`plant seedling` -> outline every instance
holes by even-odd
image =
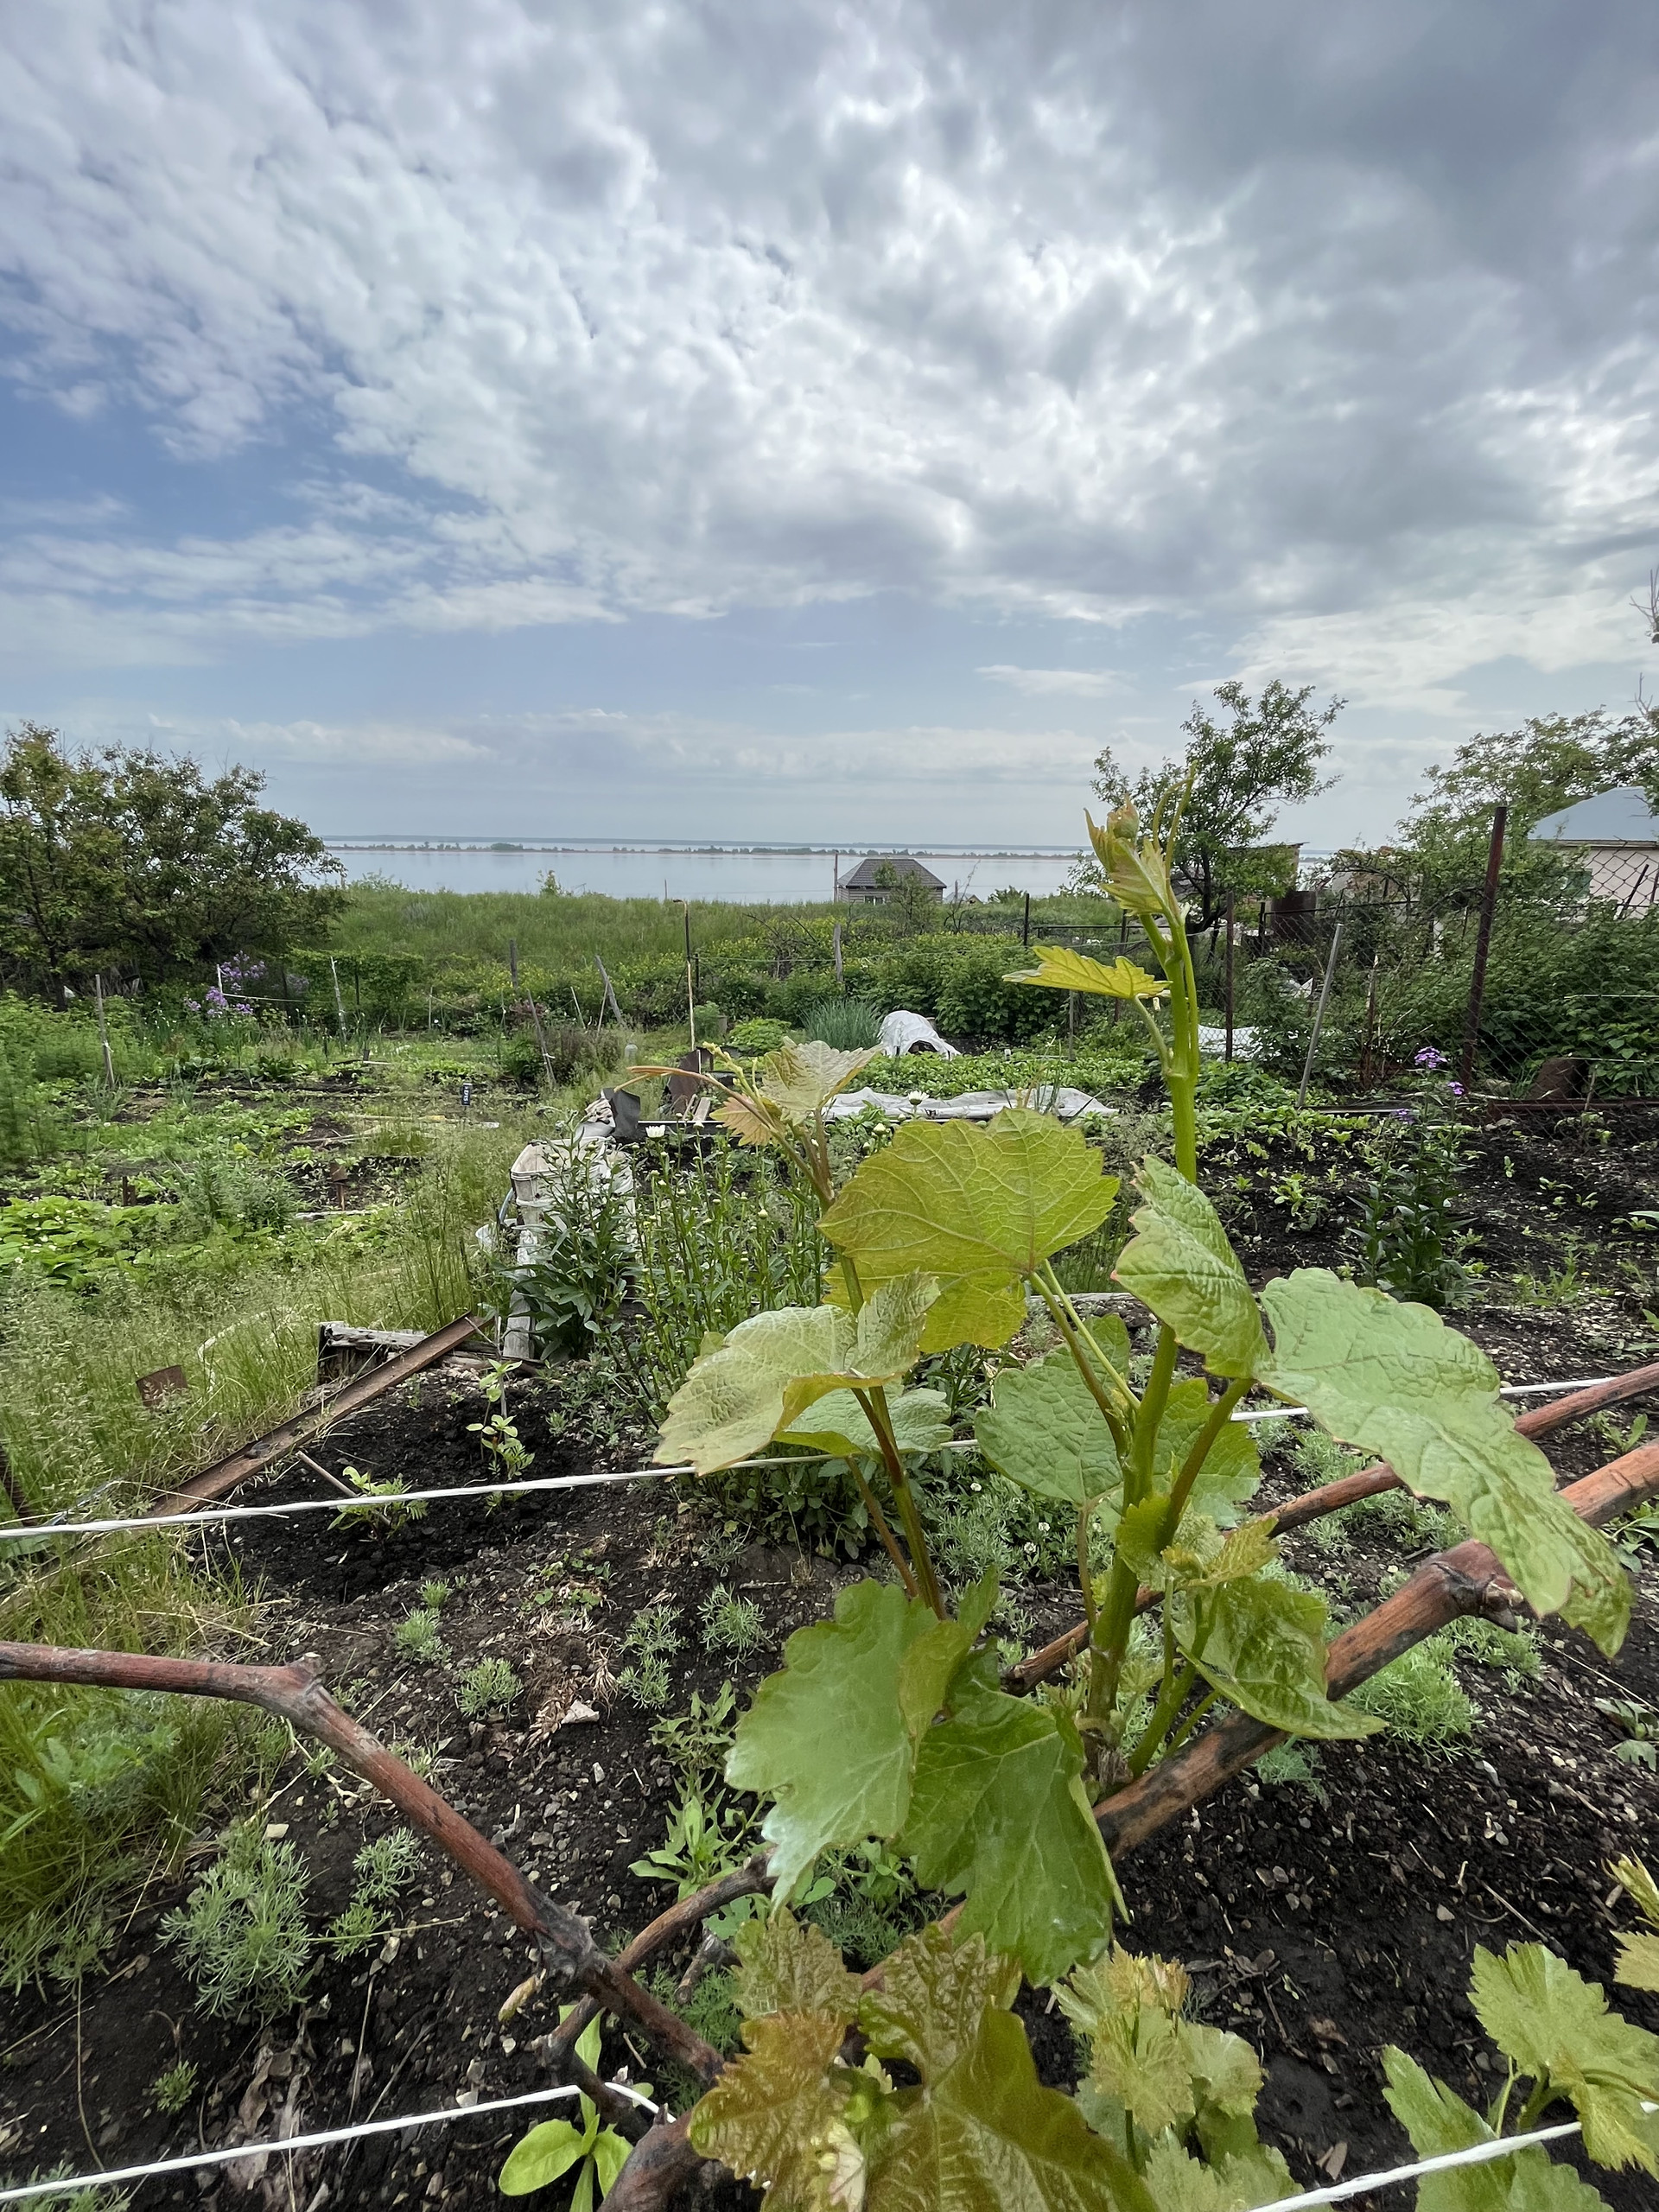
[[[455,1692],[455,1704],[464,1717],[480,1719],[492,1711],[505,1711],[521,1694],[523,1684],[506,1661],[493,1656],[480,1662],[464,1673]]]
[[[525,2196],[549,2186],[575,2168],[578,2169],[567,2212],[593,2212],[595,2182],[601,2199],[609,2193],[632,2148],[625,2138],[601,2124],[597,2108],[584,2093],[578,2094],[582,2126],[560,2119],[544,2120],[531,2129],[509,2154],[498,2179],[498,2189],[505,2196]],[[601,2022],[595,2018],[576,2041],[576,2056],[590,2070],[598,2067],[601,2053]],[[638,2084],[641,2095],[651,2094],[651,2083]],[[562,2020],[574,2008],[561,2007]]]

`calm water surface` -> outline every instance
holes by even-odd
[[[646,897],[785,904],[830,899],[835,861],[831,855],[726,852],[575,850],[411,849],[331,841],[330,849],[345,865],[352,880],[378,875],[417,890],[536,892],[550,870],[566,891],[598,893],[618,898]],[[917,856],[949,886],[981,897],[1012,884],[1039,897],[1059,890],[1074,861],[1071,854],[1020,856],[918,853]],[[841,858],[843,876],[863,855],[849,852]]]

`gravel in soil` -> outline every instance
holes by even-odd
[[[1648,1555],[1629,1643],[1615,1662],[1550,1624],[1537,1633],[1534,1678],[1460,1665],[1479,1715],[1473,1739],[1429,1753],[1389,1736],[1323,1749],[1301,1783],[1242,1779],[1122,1862],[1131,1944],[1185,1961],[1202,2016],[1247,2036],[1268,2069],[1261,2125],[1307,2184],[1387,2166],[1408,2151],[1380,2094],[1379,2048],[1395,2041],[1471,2101],[1486,2101],[1499,2064],[1465,1998],[1474,1946],[1541,1940],[1609,1988],[1615,1935],[1631,1917],[1605,1872],[1609,1860],[1659,1834],[1659,1777],[1616,1756],[1622,1734],[1595,1699],[1659,1706],[1659,1569]],[[675,1607],[685,1647],[671,1659],[671,1713],[732,1681],[741,1703],[792,1629],[822,1615],[860,1567],[758,1544],[733,1555],[700,1508],[657,1481],[433,1508],[382,1537],[318,1516],[255,1524],[210,1539],[264,1587],[270,1656],[312,1652],[367,1726],[432,1758],[436,1786],[548,1890],[618,1942],[671,1899],[630,1867],[663,1840],[678,1785],[643,1713],[615,1688],[620,1637],[642,1607]],[[555,2016],[535,1999],[503,2028],[498,2011],[532,1965],[524,1938],[429,1849],[392,1933],[368,1959],[323,1959],[299,2008],[264,2029],[206,2018],[159,1927],[213,1852],[206,1834],[189,1866],[139,1895],[100,1980],[9,1999],[1,2033],[0,2158],[11,2171],[119,2165],[214,2144],[518,2094],[548,2083],[537,2049]],[[368,2139],[340,2151],[144,2184],[136,2206],[492,2204],[496,2171],[535,2110]],[[331,1431],[324,1459],[421,1487],[479,1479],[477,1367],[456,1360]],[[309,1861],[314,1929],[346,1905],[356,1851],[395,1824],[353,1777],[292,1754],[257,1812]],[[1634,1287],[1548,1315],[1492,1300],[1459,1319],[1514,1379],[1608,1372],[1641,1317]],[[1421,1530],[1372,1511],[1351,1519],[1338,1544],[1305,1530],[1287,1547],[1291,1562],[1358,1612],[1409,1567]],[[532,1392],[512,1408],[539,1476],[645,1463],[644,1439],[613,1429],[601,1442]],[[702,1647],[697,1614],[717,1582],[758,1607],[767,1640],[741,1668]],[[435,1576],[453,1585],[439,1619],[445,1657],[421,1666],[400,1652],[393,1633]],[[1069,2087],[1077,2055],[1059,2013],[1030,1995],[1021,2001],[1044,2078]],[[523,1687],[506,1710],[468,1719],[455,1701],[460,1678],[482,1659],[505,1660]],[[1033,1644],[1075,1618],[1076,1590],[1057,1583],[1022,1590]],[[199,2069],[194,2101],[171,2121],[155,2109],[151,2084],[181,2056]],[[1548,1446],[1564,1475],[1599,1464],[1612,1447],[1580,1428]],[[1652,2205],[1650,2181],[1596,2172],[1595,2184],[1617,2212]],[[661,2069],[612,2034],[605,2064],[660,2081]],[[1273,1250],[1270,1220],[1245,1257],[1258,1279],[1293,1257]],[[1659,1999],[1619,1991],[1618,2009],[1659,2031]],[[1283,1457],[1269,1465],[1267,1497],[1307,1486]],[[1621,1220],[1647,1192],[1639,1175],[1618,1184]],[[756,2202],[725,2180],[699,2202]],[[1297,1262],[1331,1257],[1298,1234]],[[315,1478],[286,1478],[295,1494],[316,1495]],[[600,1717],[559,1722],[574,1702]]]

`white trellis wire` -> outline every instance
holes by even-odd
[[[185,1528],[316,1512],[357,1516],[375,1511],[400,1511],[415,1503],[550,1491],[663,1478],[696,1472],[686,1464],[559,1478],[525,1478],[509,1482],[461,1485],[350,1498],[300,1499],[276,1504],[216,1507],[172,1516],[141,1515],[68,1522],[57,1521],[9,1524],[0,1528],[0,1541],[36,1541],[48,1536],[91,1535],[126,1531]],[[1499,1395],[1516,1396],[1565,1393],[1600,1385],[1615,1378],[1603,1377],[1501,1387]],[[731,1471],[827,1461],[846,1455],[824,1452],[744,1459],[734,1463]],[[1306,1408],[1286,1407],[1234,1411],[1231,1420],[1243,1423],[1308,1417]],[[973,1439],[959,1439],[937,1449],[974,1449]]]
[[[207,2152],[178,2158],[67,2179],[40,2181],[0,2190],[0,2204],[22,2202],[57,2193],[120,2185],[263,2155],[283,2154],[328,2146],[365,2136],[461,2120],[575,2095],[578,2091],[569,2085],[469,2106],[446,2107],[427,2113],[359,2123],[345,2128]],[[1580,2123],[1573,2121],[1484,2142],[1390,2169],[1286,2196],[1260,2209],[1262,2212],[1311,2212],[1312,2208],[1338,2203],[1367,2191],[1398,2187],[1424,2177],[1506,2158],[1520,2152],[1579,2134]],[[655,2115],[661,2109],[624,2082],[608,2085]],[[1659,2111],[1659,2107],[1643,2101],[1644,2112]]]
[[[367,2136],[463,2120],[535,2104],[550,2102],[579,2094],[575,2086],[562,2085],[508,2098],[441,2108],[429,2113],[358,2123],[341,2128],[221,2148],[162,2161],[76,2177],[43,2180],[0,2189],[0,2204],[132,2183],[217,2164],[327,2147]],[[663,2108],[624,2082],[614,2082],[607,2085],[656,2117]]]

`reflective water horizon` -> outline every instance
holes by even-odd
[[[345,865],[350,880],[382,878],[416,890],[535,892],[550,872],[565,891],[597,893],[613,897],[777,903],[827,902],[832,898],[836,857],[832,853],[570,846],[444,845],[365,839],[329,839],[328,850]],[[1009,886],[1043,897],[1061,889],[1077,856],[1071,852],[1006,854],[924,851],[913,854],[954,892],[981,898]],[[839,856],[843,879],[866,855],[851,848]]]

